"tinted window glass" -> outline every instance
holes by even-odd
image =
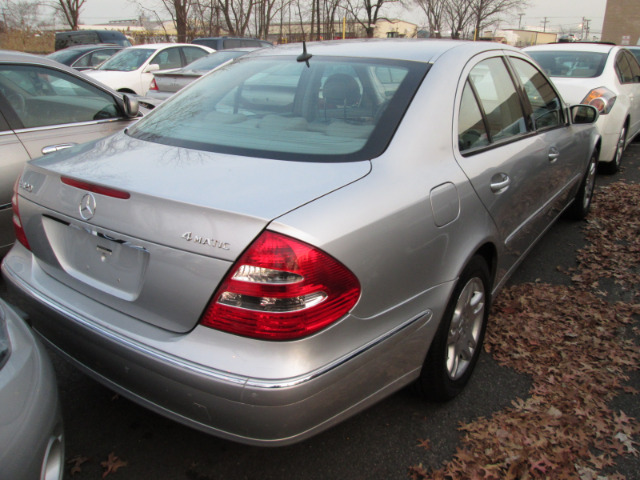
[[[379,155],[386,146],[429,65],[417,62],[395,62],[384,60],[337,59],[314,56],[308,67],[304,62],[297,62],[294,57],[242,58],[215,71],[193,85],[181,95],[169,100],[129,131],[130,135],[140,139],[198,149],[272,158],[318,161],[341,161],[370,158]],[[383,85],[375,74],[378,66],[393,69],[392,76],[399,83]]]
[[[182,62],[180,54],[180,51],[178,47],[174,47],[163,50],[157,54],[151,59],[150,64],[159,64],[160,70],[178,68],[182,67]]]
[[[222,50],[211,54],[198,60],[190,64],[185,68],[186,70],[201,71],[208,71],[223,64],[228,61],[247,53],[248,52],[234,50],[232,51],[226,51]]]
[[[185,65],[189,64],[196,60],[208,55],[208,52],[200,48],[196,47],[181,47],[184,54],[186,62]]]
[[[619,53],[616,59],[616,69],[619,79],[621,83],[629,83],[633,81],[633,76],[631,72],[631,68],[629,63],[623,52],[619,52]]]
[[[608,55],[604,53],[590,52],[558,51],[528,51],[527,53],[542,67],[549,76],[564,77],[590,78],[599,76],[602,74]]]
[[[108,94],[70,75],[54,70],[32,66],[13,66],[0,66],[0,89],[25,128],[82,122],[119,117],[118,109],[113,98]]]
[[[492,58],[481,62],[473,68],[470,74],[470,79],[477,93],[489,126],[491,141],[495,142],[527,132],[520,101],[517,92],[505,65],[501,58]]]
[[[640,82],[640,65],[636,59],[632,54],[628,52],[624,52],[625,55],[629,63],[631,71],[633,82]]]
[[[459,149],[463,151],[488,145],[489,142],[481,112],[469,82],[467,82],[464,89],[460,109],[458,123],[458,135]]]
[[[553,88],[540,72],[531,64],[523,60],[516,58],[511,58],[512,63],[517,74],[525,90],[533,111],[533,115],[534,125],[536,129],[540,129],[558,126],[562,124],[563,120],[562,109],[562,103]]]

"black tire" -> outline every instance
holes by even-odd
[[[566,212],[568,216],[576,220],[583,220],[589,212],[591,206],[593,195],[595,189],[596,177],[598,166],[598,153],[594,152],[591,157],[586,171],[573,202]]]
[[[472,374],[482,347],[490,307],[491,285],[489,270],[486,261],[477,254],[471,260],[460,276],[424,363],[420,377],[416,383],[417,390],[429,399],[437,401],[447,401],[458,395],[467,383]]]
[[[621,129],[613,160],[610,162],[605,162],[601,163],[601,169],[603,173],[610,174],[614,174],[618,172],[621,164],[621,159],[625,149],[627,130],[627,125],[625,124]]]

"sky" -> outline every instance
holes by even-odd
[[[583,17],[589,20],[589,29],[594,33],[601,32],[606,4],[606,0],[528,0],[529,6],[524,9],[522,18],[515,16],[501,23],[499,28],[518,28],[520,20],[522,27],[542,27],[545,17],[547,21],[546,29],[556,31],[567,31],[571,30],[579,32]],[[89,23],[93,24],[106,23],[110,20],[118,20],[136,18],[141,10],[139,4],[152,9],[159,4],[160,0],[87,0],[81,12],[81,21],[85,24]],[[404,11],[394,8],[388,15],[418,23],[426,23],[426,18],[420,10]],[[168,17],[160,8],[158,12],[162,18]]]

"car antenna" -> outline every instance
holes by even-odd
[[[297,58],[297,62],[305,62],[308,68],[310,66],[309,63],[309,59],[311,59],[312,55],[307,52],[306,45],[306,41],[303,40],[303,53],[298,56]]]

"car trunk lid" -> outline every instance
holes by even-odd
[[[20,189],[20,215],[33,252],[41,268],[61,282],[93,299],[141,320],[175,332],[185,332],[194,327],[216,288],[233,263],[273,219],[366,175],[371,167],[368,161],[335,164],[283,161],[242,157],[170,147],[142,141],[119,134],[104,140],[65,151],[31,163],[22,175]]]

